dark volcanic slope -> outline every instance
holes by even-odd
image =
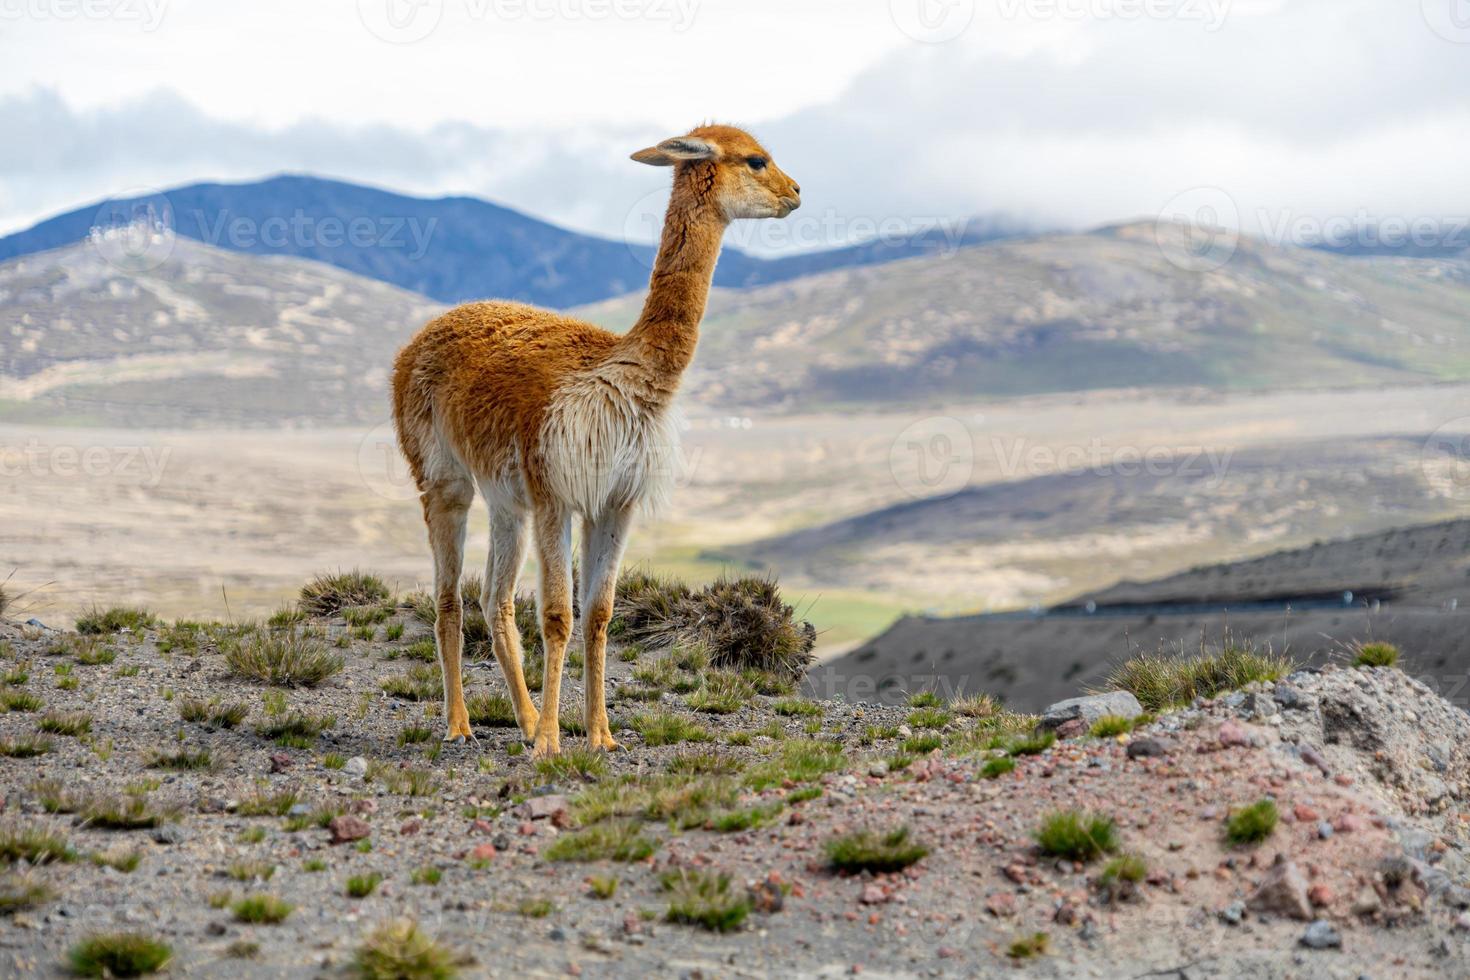
[[[1101,684],[1113,663],[1141,650],[1197,650],[1202,642],[1217,646],[1226,633],[1291,653],[1303,661],[1320,662],[1342,655],[1352,642],[1376,638],[1396,643],[1406,653],[1408,669],[1437,690],[1470,695],[1464,680],[1470,668],[1470,521],[1456,521],[1388,532],[1290,551],[1255,560],[1194,570],[1153,583],[1123,585],[1092,596],[1100,603],[1191,601],[1205,608],[1178,610],[1164,605],[1132,611],[1038,615],[1019,614],[941,618],[908,617],[853,652],[814,669],[811,678],[819,691],[861,698],[865,692],[894,686],[914,690],[932,686],[944,694],[989,691],[1021,709],[1038,709],[1084,686]],[[1360,589],[1375,585],[1397,586],[1399,599],[1373,607],[1324,608],[1319,603],[1240,606],[1241,598],[1311,594],[1346,587]]]
[[[1077,599],[1078,604],[1091,600],[1100,604],[1250,600],[1281,596],[1314,594],[1373,585],[1392,587],[1397,605],[1436,606],[1459,597],[1470,603],[1470,520],[1397,529],[1342,541],[1329,542],[1248,561],[1196,568],[1152,582],[1126,582]]]

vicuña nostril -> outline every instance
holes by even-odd
[[[801,190],[799,185],[793,184],[792,188],[792,192],[799,195]]]

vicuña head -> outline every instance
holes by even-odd
[[[572,522],[581,524],[580,604],[585,648],[586,726],[591,747],[615,750],[604,705],[605,647],[619,567],[634,511],[659,499],[667,488],[678,446],[668,414],[682,374],[692,358],[724,229],[732,219],[786,216],[800,204],[799,188],[752,136],[731,126],[704,126],[632,154],[641,163],[673,167],[673,189],[643,311],[627,334],[615,335],[585,322],[519,303],[489,301],[459,306],[426,325],[397,356],[393,379],[393,410],[399,442],[418,485],[433,558],[437,648],[443,670],[448,740],[472,738],[461,682],[462,613],[460,591],[467,512],[477,489],[490,509],[490,552],[480,600],[520,727],[539,757],[559,752],[559,693],[563,659],[572,630],[571,569]],[[517,578],[531,531],[541,572],[538,598],[545,653],[543,702],[539,713],[527,692],[513,605]]]

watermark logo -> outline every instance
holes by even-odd
[[[108,264],[129,275],[141,274],[158,268],[169,258],[173,251],[177,237],[173,207],[165,194],[155,190],[130,191],[124,199],[105,202],[94,215],[88,238],[89,243]]]
[[[1429,486],[1437,493],[1453,499],[1470,499],[1470,415],[1447,422],[1429,436],[1421,452],[1421,469]]]
[[[0,478],[11,479],[22,477],[94,478],[123,476],[138,478],[138,486],[147,489],[156,488],[163,481],[173,448],[155,446],[49,445],[32,438],[22,445],[0,446]]]
[[[1233,198],[1220,187],[1202,186],[1185,191],[1175,196],[1161,209],[1155,225],[1155,241],[1161,253],[1168,262],[1183,270],[1198,273],[1212,272],[1224,267],[1234,255],[1239,243],[1239,212]]]
[[[80,20],[100,21],[107,20],[138,24],[143,33],[156,31],[165,18],[170,0],[0,0],[0,21],[16,21],[27,19],[36,21],[49,20],[68,22]]]
[[[975,0],[889,0],[890,18],[900,31],[915,41],[932,44],[943,43],[957,38],[969,28],[974,19],[976,10]]]
[[[392,44],[411,44],[424,39],[434,32],[443,18],[444,0],[357,0],[358,15],[361,22],[375,37]]]
[[[918,420],[905,427],[891,443],[889,455],[889,468],[896,485],[910,497],[917,499],[957,492],[969,484],[974,471],[975,457],[974,441],[969,430],[961,420],[947,416],[934,416]]]
[[[197,225],[199,240],[209,245],[252,251],[260,247],[277,250],[306,251],[347,247],[355,249],[381,248],[406,252],[410,260],[420,260],[427,251],[438,225],[438,218],[421,219],[417,216],[360,215],[346,219],[335,215],[315,216],[298,208],[288,216],[279,215],[261,219],[246,215],[232,215],[224,209],[212,216],[199,209],[185,216],[184,226]]]
[[[385,421],[375,426],[367,432],[359,443],[357,453],[357,467],[364,486],[375,495],[391,501],[406,501],[418,499],[419,493],[407,461],[400,451],[393,422]]]
[[[1420,0],[1421,12],[1426,23],[1433,32],[1448,41],[1458,44],[1470,44],[1470,0]]]
[[[1207,33],[1214,33],[1223,27],[1230,13],[1232,0],[996,0],[1000,17],[1007,20],[1090,22],[1110,21],[1131,22],[1144,20],[1190,22],[1200,22]]]

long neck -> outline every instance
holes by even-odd
[[[695,167],[679,167],[650,281],[650,289],[640,316],[623,341],[624,352],[644,366],[670,393],[693,357],[726,222],[716,206],[694,190],[699,175]]]

